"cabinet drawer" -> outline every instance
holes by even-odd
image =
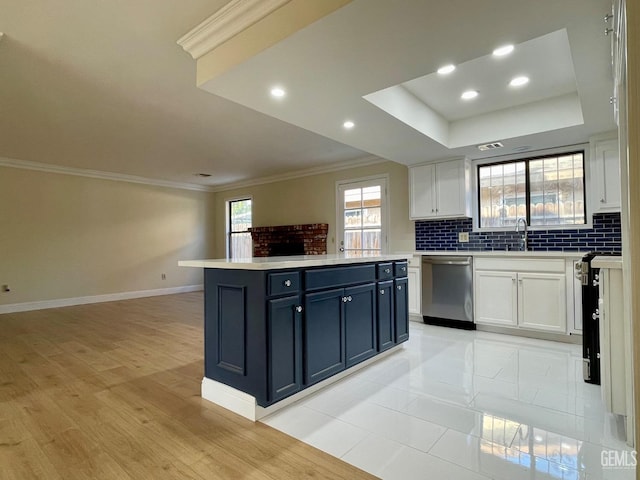
[[[530,258],[514,257],[510,258],[482,257],[478,256],[474,258],[474,269],[479,270],[508,271],[547,272],[565,273],[565,260],[562,258],[546,258],[542,257]]]
[[[378,275],[377,275],[379,280],[385,280],[392,279],[394,275],[393,267],[393,263],[390,262],[386,263],[382,263],[377,265],[377,271]]]
[[[268,284],[268,296],[273,296],[293,293],[297,293],[300,289],[300,273],[294,271],[292,272],[273,273],[268,275],[267,286]]]
[[[306,290],[315,290],[325,288],[330,288],[354,284],[373,282],[376,280],[376,264],[366,264],[346,267],[323,268],[305,271],[305,282]]]
[[[408,272],[408,264],[405,260],[404,262],[395,262],[394,265],[394,275],[397,277],[403,277],[407,276]]]

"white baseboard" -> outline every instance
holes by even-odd
[[[278,402],[267,407],[262,407],[258,405],[255,397],[218,381],[203,377],[201,388],[202,398],[225,408],[254,422],[259,420],[333,383],[347,376],[404,348],[404,344],[399,344],[377,355],[332,376]]]
[[[255,397],[225,384],[213,380],[203,376],[201,387],[201,394],[202,398],[255,422],[257,419],[257,406]]]
[[[114,301],[157,296],[198,291],[204,290],[204,285],[189,285],[187,286],[173,287],[139,291],[135,291],[89,296],[59,299],[32,302],[18,303],[14,304],[0,305],[0,314],[11,313],[62,307]]]

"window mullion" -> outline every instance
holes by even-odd
[[[228,253],[227,253],[229,258],[233,258],[233,249],[232,242],[233,238],[232,233],[232,209],[233,201],[229,201],[231,202],[228,202],[228,226],[227,224],[229,238],[228,239]]]
[[[531,213],[530,209],[531,201],[530,174],[529,161],[525,161],[525,214],[526,220],[528,225],[531,225]]]

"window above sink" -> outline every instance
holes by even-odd
[[[477,199],[474,218],[474,231],[514,230],[518,219],[523,218],[532,229],[577,228],[588,227],[586,207],[585,152],[583,148],[573,150],[524,158],[478,163],[476,170]]]

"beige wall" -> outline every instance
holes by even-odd
[[[178,266],[177,260],[210,257],[213,252],[213,202],[214,194],[13,168],[0,167],[0,285],[10,284],[11,293],[0,293],[0,305],[202,284],[202,271]],[[161,280],[161,273],[166,273],[167,280]]]
[[[373,165],[244,188],[217,192],[215,214],[216,222],[216,257],[224,257],[226,253],[225,223],[226,219],[225,204],[226,200],[243,196],[251,196],[253,200],[253,226],[269,226],[308,223],[329,223],[328,253],[335,253],[335,249],[336,219],[336,182],[340,180],[351,180],[374,175],[389,174],[388,195],[390,209],[389,248],[390,252],[415,250],[414,223],[409,220],[408,207],[408,167],[392,162],[385,162]]]

